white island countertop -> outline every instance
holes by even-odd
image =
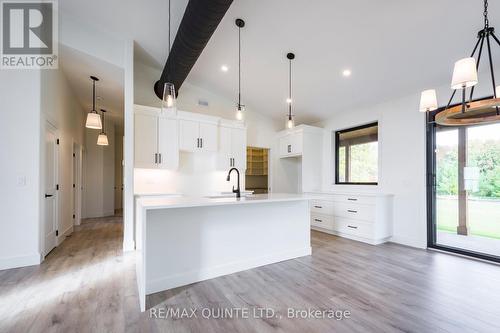
[[[251,195],[239,198],[231,197],[210,198],[208,197],[144,197],[138,198],[137,203],[142,208],[147,210],[156,209],[181,208],[213,206],[250,204],[292,201],[310,200],[312,196],[301,194],[277,193],[270,193],[268,194],[261,194]]]

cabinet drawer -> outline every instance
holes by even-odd
[[[317,227],[319,227],[332,230],[334,225],[332,216],[327,216],[325,215],[312,213],[311,216],[311,225]]]
[[[346,203],[335,202],[333,205],[333,215],[343,218],[346,218],[358,220],[362,220],[366,222],[375,222],[375,206],[369,205],[365,205]]]
[[[333,194],[335,195],[331,195],[333,201],[343,203],[364,204],[371,205],[375,205],[376,203],[376,197],[372,196],[360,196],[356,195],[338,194]]]
[[[354,220],[345,219],[341,219],[337,218],[335,221],[335,228],[338,232],[355,236],[366,238],[374,238],[374,228],[373,224],[368,223]]]
[[[322,214],[331,215],[334,213],[333,202],[329,201],[319,200],[312,200],[311,203],[311,212]]]

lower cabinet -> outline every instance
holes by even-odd
[[[368,195],[334,194],[315,193],[311,195],[316,198],[311,203],[311,227],[316,230],[376,245],[388,241],[392,236],[392,195]]]

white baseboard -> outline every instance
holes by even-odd
[[[135,242],[133,241],[124,241],[123,244],[123,250],[124,252],[128,252],[135,251]]]
[[[373,239],[365,238],[348,234],[335,231],[322,228],[321,227],[311,226],[311,229],[314,230],[345,238],[370,244],[373,245],[378,245],[386,242],[390,240],[391,238],[392,237],[388,237],[377,239]]]
[[[417,239],[408,237],[394,236],[390,239],[390,242],[399,244],[411,247],[422,249],[427,249],[427,244],[425,239],[424,241]]]
[[[246,270],[262,266],[296,258],[311,255],[311,247],[298,249],[284,252],[276,253],[253,259],[244,261],[240,261],[202,269],[194,271],[190,271],[153,280],[146,282],[146,294],[149,294],[178,287],[205,280]]]
[[[4,258],[0,258],[0,270],[29,266],[41,264],[41,256],[38,252],[34,254],[29,255],[14,257]]]

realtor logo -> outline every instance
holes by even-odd
[[[11,1],[6,0],[1,2],[1,26],[2,30],[1,35],[1,57],[0,68],[5,69],[44,69],[57,68],[58,64],[57,17],[57,3],[55,0],[47,1]]]

